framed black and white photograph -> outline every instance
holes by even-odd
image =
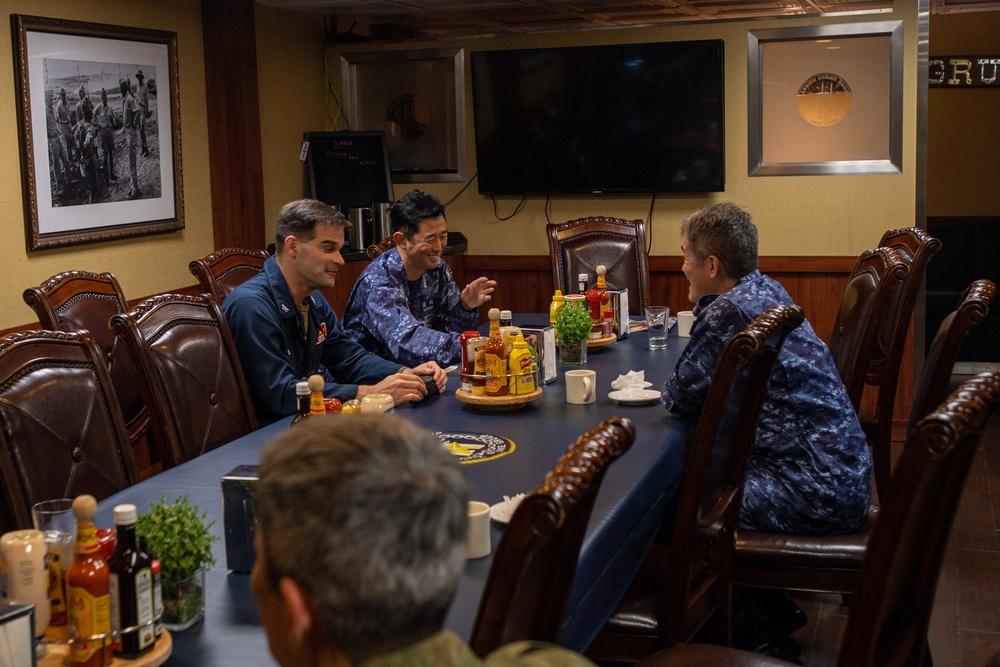
[[[179,230],[184,228],[176,33],[31,16],[12,15],[16,43],[14,49],[27,246],[33,250]]]
[[[900,20],[757,30],[748,32],[748,164],[750,176],[795,175],[882,174],[902,172],[903,25]]]

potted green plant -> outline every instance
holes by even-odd
[[[555,324],[557,337],[560,347],[560,362],[565,365],[585,365],[587,354],[587,342],[593,326],[593,322],[587,309],[574,306],[566,306],[558,313]]]
[[[205,610],[204,591],[205,570],[216,562],[211,549],[213,542],[220,539],[209,531],[215,521],[206,522],[206,515],[190,504],[186,494],[169,503],[162,494],[159,502],[151,502],[149,513],[138,516],[137,533],[144,538],[151,557],[160,561],[163,608],[160,623],[172,631],[184,630],[202,618]]]

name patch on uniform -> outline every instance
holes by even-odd
[[[327,334],[326,329],[326,322],[320,323],[317,341],[317,345],[322,344],[325,339]]]

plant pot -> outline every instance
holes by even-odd
[[[203,618],[205,613],[205,570],[203,569],[189,578],[175,581],[164,579],[162,583],[162,596],[163,608],[160,624],[172,632],[182,631],[188,628]]]
[[[585,365],[587,358],[587,345],[586,340],[573,344],[561,343],[559,348],[560,362],[563,365]]]

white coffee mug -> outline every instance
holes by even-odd
[[[568,403],[575,404],[587,404],[594,403],[596,399],[596,371],[583,369],[565,371],[564,379],[566,386],[566,399]]]
[[[678,337],[690,337],[691,329],[696,318],[695,317],[692,311],[681,311],[677,313],[677,317]]]
[[[490,507],[487,503],[479,501],[468,501],[468,530],[466,559],[475,559],[485,557],[491,553]]]

